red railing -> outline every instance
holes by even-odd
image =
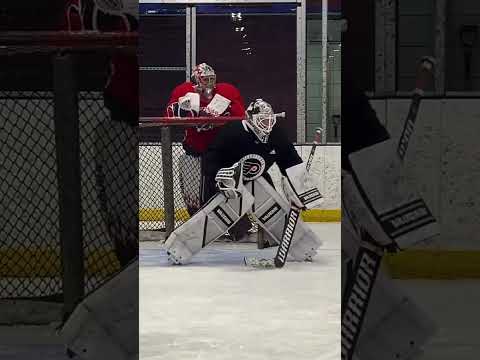
[[[225,116],[221,117],[140,117],[139,122],[139,127],[159,127],[171,125],[180,126],[193,126],[211,124],[209,125],[219,126],[223,125],[228,122],[232,121],[236,121],[243,120],[245,117],[232,117]]]

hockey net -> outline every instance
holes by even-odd
[[[104,210],[105,204],[101,199],[106,179],[116,179],[110,185],[129,193],[134,216],[133,222],[137,223],[138,196],[132,192],[132,180],[128,177],[138,164],[119,160],[120,154],[136,154],[138,142],[134,128],[111,120],[110,115],[104,104],[103,89],[110,70],[109,62],[112,55],[123,54],[135,57],[137,34],[104,33],[34,32],[0,32],[0,57],[3,65],[0,71],[0,119],[1,206],[0,213],[0,302],[6,310],[10,304],[16,306],[15,311],[4,311],[0,324],[37,324],[57,321],[69,313],[81,298],[99,287],[121,268]],[[25,301],[30,310],[18,311],[19,300]],[[99,168],[103,169],[103,181],[99,176]],[[107,164],[116,161],[116,168]]]
[[[239,121],[241,118],[229,117],[188,117],[178,118],[156,117],[141,117],[140,122],[141,133],[139,151],[139,217],[140,223],[139,227],[141,231],[156,231],[165,232],[160,238],[167,236],[172,231],[190,218],[188,209],[190,205],[200,206],[199,199],[201,180],[201,164],[200,157],[186,155],[182,145],[185,130],[190,127],[198,128],[204,126],[221,126],[230,121]]]

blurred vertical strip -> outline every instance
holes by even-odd
[[[375,45],[373,40],[375,37],[375,0],[365,0],[363,1],[342,1],[342,15],[348,22],[348,31],[343,33],[342,42],[342,77],[354,78],[358,86],[367,91],[373,91],[375,78],[374,74],[375,66]]]

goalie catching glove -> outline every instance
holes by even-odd
[[[222,168],[217,172],[215,179],[217,188],[224,194],[226,198],[233,199],[238,198],[241,193],[240,187],[243,186],[243,177],[242,162],[236,162],[232,167]]]
[[[313,208],[319,205],[323,202],[323,197],[318,189],[314,184],[312,177],[307,171],[305,163],[301,163],[286,169],[286,176],[282,177],[282,188],[287,199],[296,207],[303,210]]]

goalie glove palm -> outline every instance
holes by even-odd
[[[215,179],[217,187],[220,191],[224,193],[225,197],[230,198],[237,198],[241,195],[240,187],[243,186],[242,166],[242,162],[237,162],[231,167],[225,168],[221,168],[217,173]]]

